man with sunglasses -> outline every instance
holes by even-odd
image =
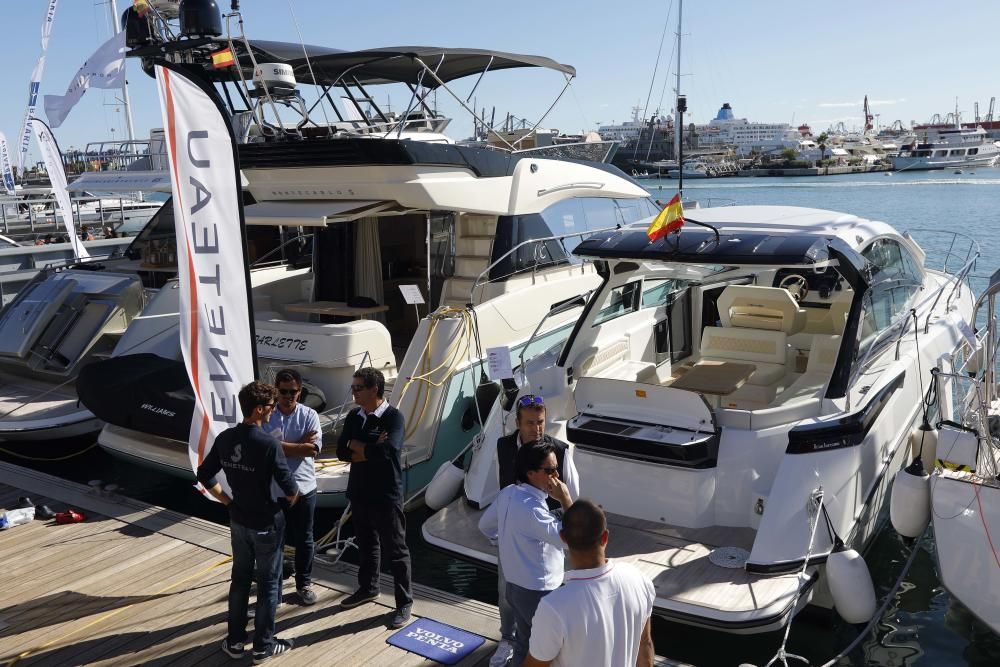
[[[545,434],[546,414],[543,397],[531,394],[517,398],[516,407],[517,432],[497,439],[497,453],[499,476],[499,488],[502,489],[516,482],[515,464],[516,454],[524,443],[538,441],[552,444],[557,462],[559,478],[564,481],[572,498],[579,498],[579,477],[572,458],[572,451],[566,443]],[[512,657],[515,628],[514,614],[506,599],[506,582],[502,565],[498,570],[498,604],[500,615],[500,627],[501,641],[490,661],[490,667],[503,667]],[[560,506],[550,497],[547,501],[550,510],[556,510]]]
[[[285,517],[272,493],[272,483],[276,483],[290,506],[298,500],[298,488],[278,441],[263,430],[275,405],[277,393],[273,386],[255,381],[243,387],[238,395],[244,422],[220,433],[197,471],[197,478],[207,492],[228,508],[230,517],[231,543],[233,556],[231,581],[228,599],[228,632],[221,649],[235,660],[245,654],[246,629],[251,581],[256,579],[257,593],[253,645],[254,665],[292,649],[292,642],[275,637],[275,619],[279,597]],[[228,496],[215,477],[223,470],[232,494]]]
[[[314,461],[322,446],[319,417],[315,410],[298,402],[302,389],[302,377],[295,369],[283,369],[276,374],[275,379],[278,395],[277,409],[272,411],[266,430],[279,441],[299,489],[300,497],[296,504],[284,508],[287,540],[295,550],[295,581],[297,594],[302,605],[314,605],[318,598],[311,585],[311,575],[315,552],[313,529],[317,485]],[[275,485],[275,496],[280,498],[281,492]]]
[[[351,463],[347,491],[351,505],[359,552],[358,589],[341,602],[341,608],[350,609],[375,600],[379,597],[378,581],[381,555],[384,551],[389,559],[394,582],[396,610],[388,624],[394,629],[407,625],[411,617],[412,603],[410,556],[406,542],[406,525],[403,510],[403,487],[401,455],[405,422],[402,414],[384,399],[384,376],[376,369],[367,366],[354,373],[351,390],[359,409],[348,414],[338,441],[337,454],[340,459]]]
[[[520,447],[515,456],[516,483],[501,490],[496,499],[485,511],[479,522],[479,530],[489,538],[497,540],[499,548],[499,564],[506,576],[506,599],[513,613],[515,625],[511,663],[517,667],[527,657],[533,616],[540,600],[562,584],[564,564],[563,545],[560,536],[561,522],[546,501],[552,499],[565,510],[573,504],[568,487],[559,477],[555,446],[549,442],[529,442]]]

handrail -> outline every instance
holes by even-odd
[[[474,283],[470,292],[470,300],[474,300],[477,287],[479,287],[484,277],[493,269],[506,259],[522,248],[532,244],[546,243],[550,241],[557,241],[562,242],[567,238],[590,236],[602,233],[622,229],[620,224],[613,227],[602,228],[597,230],[590,230],[566,234],[527,240],[521,242],[511,248],[500,257],[488,265],[479,275]],[[482,284],[489,284],[489,280]],[[534,268],[537,268],[537,259]]]
[[[952,255],[959,256],[959,253],[953,252],[955,241],[960,237],[966,240],[969,244],[969,248],[964,259],[968,261],[974,252],[977,256],[981,254],[981,249],[977,240],[973,237],[964,233],[950,230],[946,230],[926,228],[912,228],[904,231],[904,236],[915,242],[917,240],[912,237],[912,233],[941,234],[947,234],[951,235],[952,239],[941,270],[943,272],[947,272],[947,265],[949,260]]]
[[[978,251],[956,274],[952,274],[954,278],[954,283],[945,304],[946,308],[946,312],[950,307],[951,301],[956,291],[960,289],[963,282],[974,267],[979,256]],[[943,285],[937,289],[937,295],[928,312],[924,327],[924,333],[927,334],[929,330],[930,319],[934,312],[941,297],[944,292],[945,286]]]

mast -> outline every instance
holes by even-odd
[[[682,197],[683,185],[683,151],[682,147],[683,133],[683,113],[686,109],[686,98],[681,95],[681,85],[680,87],[681,75],[680,69],[681,63],[681,54],[682,34],[681,30],[682,20],[683,0],[679,0],[678,7],[677,50],[676,79],[676,96],[677,100],[676,109],[677,113],[676,146],[679,179],[678,184],[678,192]]]
[[[133,153],[135,137],[127,80],[127,76],[122,85],[123,103],[125,114],[127,135],[129,142],[129,154]],[[110,8],[110,17],[114,36],[118,35],[121,29],[118,17],[116,0],[108,0]]]

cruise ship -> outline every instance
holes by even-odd
[[[716,115],[708,124],[697,127],[699,147],[734,146],[738,155],[745,155],[755,150],[763,152],[786,146],[789,140],[797,141],[800,137],[798,131],[786,123],[763,123],[751,122],[744,118],[736,118],[730,103],[725,102]]]

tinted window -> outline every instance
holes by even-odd
[[[634,281],[611,290],[604,303],[594,320],[594,325],[598,325],[625,314],[636,311],[639,307],[642,281]]]

